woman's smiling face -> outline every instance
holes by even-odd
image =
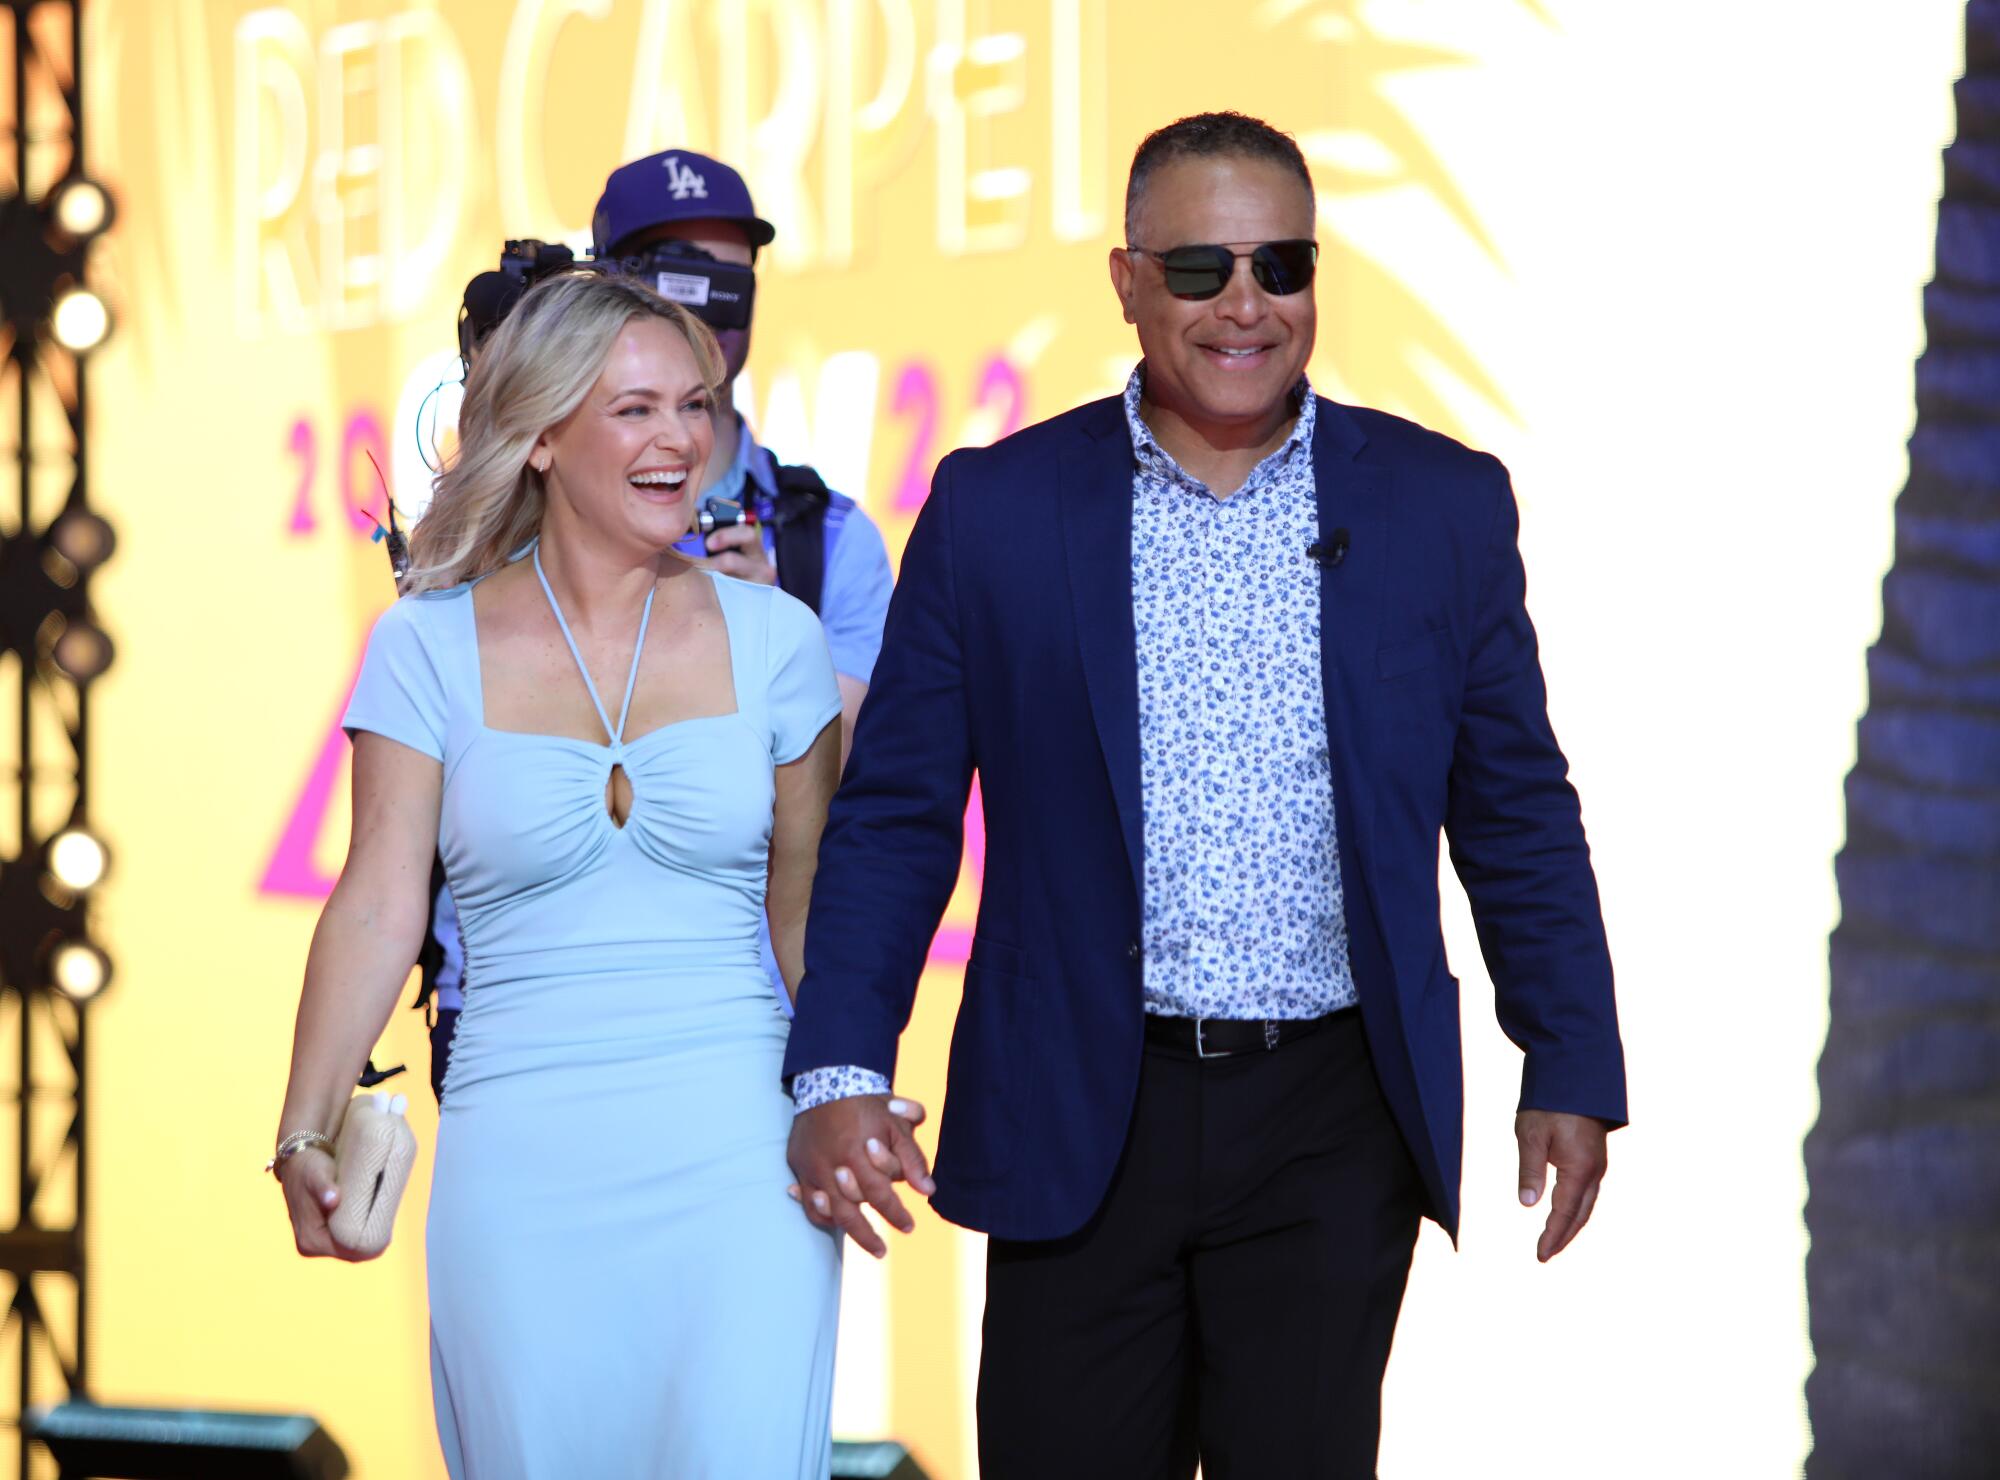
[[[566,503],[587,526],[655,553],[671,546],[691,529],[703,470],[713,449],[711,396],[690,343],[674,325],[656,316],[635,316],[620,330],[598,378],[573,413],[538,439],[530,461],[543,470],[551,502]]]

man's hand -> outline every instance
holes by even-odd
[[[776,585],[777,575],[764,547],[762,529],[758,525],[743,523],[714,530],[706,539],[710,567],[732,577],[768,585]]]
[[[1566,1247],[1589,1220],[1607,1165],[1607,1126],[1592,1116],[1525,1109],[1516,1115],[1515,1130],[1520,1153],[1519,1186],[1522,1205],[1533,1208],[1541,1201],[1548,1166],[1553,1164],[1558,1172],[1549,1215],[1537,1247],[1537,1260],[1547,1262]]]
[[[875,1258],[885,1257],[888,1248],[861,1210],[871,1204],[890,1224],[905,1234],[914,1230],[914,1219],[896,1195],[893,1182],[906,1179],[914,1190],[928,1197],[934,1190],[925,1156],[911,1131],[926,1115],[921,1105],[907,1099],[870,1094],[835,1100],[794,1117],[787,1158],[799,1182],[794,1194],[815,1227],[841,1229]]]

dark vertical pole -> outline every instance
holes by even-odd
[[[1926,347],[1916,366],[1917,411],[1908,482],[1895,504],[1895,559],[1883,585],[1883,631],[1868,656],[1868,702],[1846,791],[1848,831],[1836,868],[1843,916],[1830,944],[1830,1029],[1819,1067],[1821,1112],[1804,1148],[1809,1181],[1807,1282],[1816,1365],[1805,1386],[1815,1443],[1806,1468],[1811,1480],[1914,1476],[1929,1480],[1983,1480],[2000,1466],[2000,0],[1970,0],[1966,13],[1966,75],[1957,87],[1957,137],[1946,152],[1933,281],[1925,291]]]
[[[8,593],[4,646],[19,665],[16,846],[0,863],[0,989],[19,1003],[13,1087],[16,1215],[12,1227],[0,1228],[0,1270],[16,1282],[5,1319],[19,1325],[0,1333],[19,1360],[14,1404],[16,1475],[28,1475],[35,1454],[18,1421],[37,1399],[86,1396],[89,1346],[84,1232],[89,1204],[87,1151],[87,1003],[68,1003],[46,977],[46,950],[56,939],[88,940],[89,901],[46,888],[39,876],[48,839],[35,823],[56,810],[40,803],[68,800],[62,816],[88,822],[88,675],[77,679],[47,661],[39,646],[51,615],[73,624],[91,622],[88,560],[61,577],[43,561],[50,520],[39,520],[33,473],[67,454],[72,477],[60,512],[88,515],[86,358],[51,341],[45,297],[49,287],[84,278],[90,244],[44,234],[47,199],[29,199],[30,192],[84,173],[82,0],[1,0],[10,26],[14,190],[0,216],[10,234],[0,265],[20,266],[25,295],[10,276],[11,361],[17,374],[17,443],[9,463],[18,480],[17,524],[0,542]],[[36,1194],[59,1170],[72,1176],[66,1217],[37,1218]],[[71,444],[37,440],[39,399],[53,396],[65,416]],[[64,1133],[51,1159],[37,1166],[38,1114],[65,1114]],[[63,726],[73,764],[59,771],[47,740],[51,718]],[[54,1359],[62,1392],[52,1395],[39,1383],[37,1356]],[[74,1327],[49,1319],[58,1288],[73,1301]],[[47,1060],[36,1039],[51,1028],[62,1040],[56,1060]],[[56,354],[73,355],[67,378],[42,373]],[[65,1068],[74,1087],[67,1106],[43,1105],[60,1095]],[[34,17],[54,21],[58,4],[68,6],[61,26],[33,27]],[[51,124],[31,132],[28,123],[47,103]],[[36,794],[66,783],[66,799]],[[68,127],[53,121],[59,107]]]
[[[32,994],[26,981],[12,984],[20,998],[18,1033],[16,1227],[28,1226],[32,1195],[30,1122],[33,1108],[33,1067]],[[12,348],[18,382],[18,532],[24,536],[31,529],[32,409],[33,340],[16,326]],[[27,7],[9,8],[14,31],[12,92],[16,192],[25,203],[29,180],[27,57],[31,42]],[[32,816],[33,754],[32,675],[26,654],[19,659],[18,729],[19,742],[18,845],[24,858],[33,837]],[[18,1422],[30,1406],[34,1322],[31,1304],[20,1297],[32,1278],[24,1261],[15,1270],[14,1312],[18,1319],[17,1474],[24,1480],[29,1474],[30,1444]]]
[[[89,1389],[88,1281],[86,1277],[89,1177],[86,1078],[88,1004],[77,1004],[73,1055],[74,1111],[70,1134],[74,1167],[73,1229],[71,1239],[75,1296],[74,1369],[70,1388],[74,1396],[87,1397]],[[83,0],[70,0],[70,105],[71,173],[89,175],[85,146]],[[70,503],[87,487],[88,421],[86,357],[78,356],[74,369],[73,457]],[[78,685],[74,748],[76,813],[89,818],[89,685]]]

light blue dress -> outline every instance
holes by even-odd
[[[592,690],[610,745],[486,728],[470,585],[398,601],[377,623],[344,725],[399,741],[443,763],[440,851],[463,921],[469,988],[448,1075],[427,1226],[435,1408],[448,1470],[456,1480],[562,1477],[815,1477],[827,1474],[840,1253],[837,1238],[811,1228],[785,1193],[791,1108],[779,1075],[788,1028],[759,962],[776,765],[799,758],[841,706],[820,624],[804,605],[776,590],[702,572],[715,585],[728,635],[737,710],[620,739],[633,679],[615,721]],[[632,788],[632,812],[621,830],[604,805],[612,765],[623,764]]]

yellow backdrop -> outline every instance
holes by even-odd
[[[1500,452],[1515,468],[1558,723],[1577,762],[1621,968],[1635,1101],[1596,1225],[1556,1267],[1533,1268],[1531,1224],[1511,1203],[1512,1053],[1487,1026],[1470,932],[1450,922],[1470,1038],[1466,1250],[1455,1259],[1427,1232],[1390,1382],[1384,1474],[1531,1474],[1572,1442],[1591,1475],[1780,1474],[1804,1452],[1799,1136],[1810,1119],[1839,798],[1896,487],[1959,7],[1921,0],[1878,28],[1799,0],[1691,0],[1668,11],[1611,0],[469,0],[159,3],[89,6],[91,161],[122,205],[99,272],[119,329],[96,363],[94,491],[122,536],[100,596],[122,657],[101,689],[95,808],[119,858],[101,917],[120,975],[93,1037],[94,1363],[104,1397],[312,1410],[371,1477],[436,1476],[423,1325],[422,1163],[395,1249],[367,1268],[297,1261],[263,1162],[272,1137],[305,943],[345,842],[345,747],[334,728],[368,625],[390,596],[368,451],[390,468],[400,506],[421,504],[420,403],[451,370],[458,292],[510,236],[576,239],[611,166],[677,143],[737,162],[781,235],[765,262],[746,402],[767,442],[864,500],[897,551],[938,457],[1118,386],[1136,353],[1105,283],[1131,148],[1179,113],[1237,106],[1298,133],[1321,187],[1320,389],[1411,415]],[[836,1430],[908,1439],[937,1476],[969,1477],[982,1248],[929,1216],[881,1269],[850,1259]],[[900,1087],[937,1107],[974,884],[969,869],[920,997]],[[380,1057],[408,1064],[420,1138],[434,1137],[420,1020],[400,1013]]]

